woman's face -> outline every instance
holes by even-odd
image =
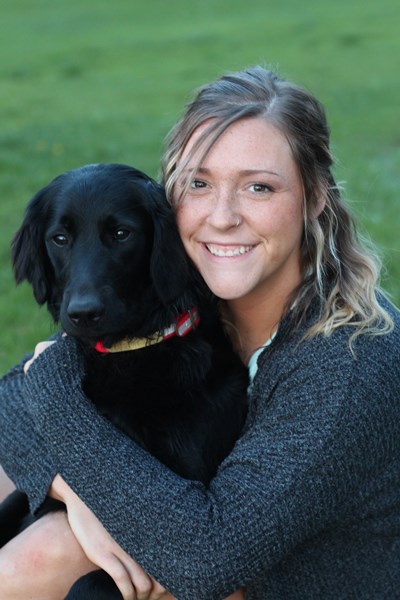
[[[287,140],[279,130],[261,118],[251,118],[236,122],[225,131],[206,156],[199,168],[194,181],[178,207],[176,214],[179,231],[187,252],[212,291],[220,298],[233,301],[244,299],[251,301],[267,297],[286,297],[301,282],[300,247],[303,231],[303,192],[301,180]],[[175,194],[177,198],[194,166],[193,158],[176,184]],[[207,125],[207,123],[194,132],[183,154],[183,159]]]

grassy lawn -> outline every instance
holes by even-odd
[[[9,243],[20,223],[24,208],[34,192],[63,170],[96,161],[131,163],[157,177],[163,139],[195,87],[223,73],[257,63],[269,65],[315,92],[325,104],[332,129],[333,147],[338,160],[336,175],[346,186],[347,194],[365,233],[380,247],[386,267],[384,286],[400,303],[400,257],[398,195],[400,180],[400,136],[398,125],[400,82],[398,74],[400,5],[397,0],[335,0],[309,0],[303,3],[296,0],[203,0],[199,1],[87,0],[3,0],[0,24],[1,73],[0,118],[0,372],[4,370],[53,330],[45,310],[35,306],[29,286],[15,287],[10,266]]]

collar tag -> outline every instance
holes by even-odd
[[[192,308],[192,309],[185,313],[181,314],[178,318],[175,329],[176,329],[176,333],[179,337],[183,337],[190,331],[198,326],[200,319],[197,306]]]

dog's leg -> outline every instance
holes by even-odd
[[[103,570],[96,570],[85,575],[75,582],[65,599],[66,600],[123,600],[123,597],[112,578]]]
[[[8,495],[0,505],[0,547],[2,547],[21,530],[23,519],[29,515],[29,508],[27,496],[23,493],[17,490]]]

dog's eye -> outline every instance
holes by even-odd
[[[64,246],[68,243],[68,239],[66,235],[62,234],[57,234],[53,236],[53,242],[58,246]]]
[[[130,236],[131,234],[130,230],[123,228],[119,228],[115,230],[114,235],[114,239],[119,242],[123,242],[127,240]]]

